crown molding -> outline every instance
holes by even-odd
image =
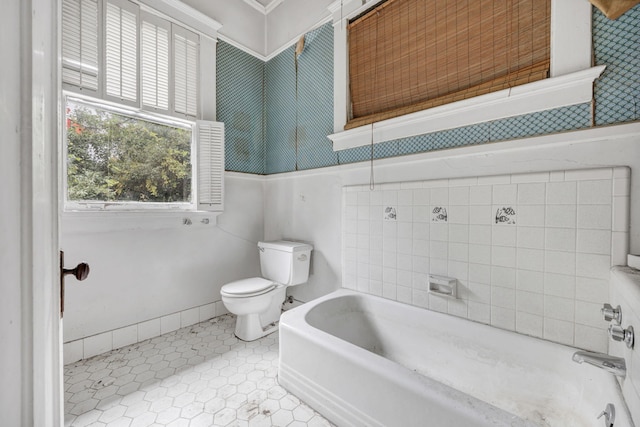
[[[208,16],[198,11],[178,0],[137,0],[141,3],[168,16],[178,19],[199,32],[207,35],[215,39],[218,35],[218,31],[222,28],[222,24]]]
[[[271,0],[269,4],[266,5],[268,6],[263,6],[262,4],[255,0],[244,0],[244,2],[251,6],[251,7],[264,14],[265,16],[273,10],[285,0]]]

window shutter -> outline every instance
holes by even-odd
[[[98,91],[98,81],[99,73],[98,58],[99,5],[98,0],[63,0],[62,5],[62,80],[64,84],[83,90]]]
[[[224,153],[224,123],[207,121],[196,121],[196,135],[198,159],[198,187],[197,185],[198,210],[213,211],[222,211],[224,199],[224,168],[225,164]]]
[[[169,58],[171,26],[169,22],[159,19],[148,14],[143,14],[142,18],[141,35],[141,92],[142,103],[144,107],[165,111],[169,111]]]
[[[138,100],[138,64],[137,57],[138,43],[137,38],[138,6],[126,0],[107,0],[105,26],[105,85],[106,95],[135,105]]]
[[[174,111],[193,118],[197,117],[198,107],[198,49],[199,39],[197,35],[176,25],[172,25],[173,29],[174,51]]]

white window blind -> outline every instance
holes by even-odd
[[[126,0],[106,0],[105,36],[105,92],[107,96],[131,103],[137,103],[138,99],[138,10],[138,6]]]
[[[215,211],[222,211],[224,200],[224,170],[225,166],[224,147],[224,123],[207,121],[196,121],[196,141],[198,152],[198,185],[197,190],[198,206],[198,210]]]
[[[169,111],[169,95],[170,63],[169,65],[171,27],[170,23],[143,12],[141,30],[141,79],[142,103],[144,107],[165,111]]]
[[[63,0],[62,5],[62,80],[64,84],[68,84],[81,89],[87,89],[91,91],[97,91],[99,87],[99,51],[98,47],[99,31],[99,5],[98,0]]]
[[[174,108],[175,112],[183,114],[189,117],[196,117],[198,109],[198,49],[199,39],[197,35],[176,25],[173,25],[174,55]]]

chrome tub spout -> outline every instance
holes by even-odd
[[[572,360],[578,363],[582,363],[585,362],[599,368],[609,372],[617,376],[624,378],[626,375],[626,363],[624,358],[617,357],[602,353],[586,351],[578,351],[573,354]]]

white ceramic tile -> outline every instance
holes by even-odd
[[[448,239],[450,242],[461,243],[469,243],[469,225],[465,224],[448,224],[448,231],[449,235]]]
[[[344,243],[346,248],[356,248],[357,246],[357,234],[353,233],[344,233]]]
[[[357,208],[357,219],[360,220],[369,220],[370,218],[370,209],[369,205],[359,205]]]
[[[523,205],[517,207],[517,226],[536,227],[540,227],[545,225],[545,205]]]
[[[405,190],[407,189],[398,191],[397,196],[398,205],[401,206],[408,206],[413,204],[413,190]]]
[[[487,265],[491,263],[491,249],[489,245],[468,244],[468,248],[469,252],[468,259],[470,263],[483,264],[487,264]]]
[[[385,298],[393,300],[397,300],[397,286],[395,286],[391,284],[383,283],[382,286],[382,296]]]
[[[383,226],[385,222],[382,221],[382,212],[380,209],[379,216],[376,217],[380,220],[371,220],[369,224],[369,228],[370,230],[371,236],[382,236],[383,234]]]
[[[391,284],[397,284],[397,270],[396,268],[392,268],[384,267],[383,270],[383,282]]]
[[[422,188],[423,189],[417,189],[413,190],[413,202],[414,206],[429,206],[430,204],[430,191],[431,190]]]
[[[494,226],[491,233],[492,241],[492,245],[516,247],[516,240],[517,232],[516,227],[512,227]]]
[[[576,228],[576,205],[547,205],[545,212],[545,227],[564,228]]]
[[[468,318],[474,321],[487,324],[490,324],[491,320],[491,305],[473,301],[469,301],[467,305],[468,314]]]
[[[574,339],[574,324],[571,322],[561,320],[545,318],[543,336],[546,339],[568,345],[573,345]]]
[[[544,251],[537,249],[517,248],[517,269],[539,271],[544,271]]]
[[[413,249],[412,253],[415,255],[423,256],[428,257],[430,253],[429,248],[429,241],[427,240],[422,240],[414,239],[413,242]]]
[[[613,231],[623,232],[629,231],[629,202],[627,197],[622,197],[618,196],[613,198],[612,230]]]
[[[411,222],[398,221],[397,224],[397,237],[400,238],[408,238],[412,237],[413,233],[413,223]]]
[[[84,353],[83,338],[78,340],[64,343],[63,348],[63,354],[64,364],[66,365],[83,359]]]
[[[630,253],[629,246],[629,234],[626,232],[612,232],[611,259],[611,265],[627,265],[627,254]]]
[[[608,347],[608,335],[605,329],[596,328],[579,324],[576,324],[575,329],[575,341],[574,345],[579,348],[583,348],[603,353],[607,353]]]
[[[546,318],[573,322],[575,309],[573,299],[558,297],[550,295],[544,295],[544,310]]]
[[[463,206],[457,205],[459,206],[449,206],[448,211],[448,223],[453,224],[469,224],[469,206]]]
[[[83,358],[87,359],[96,355],[111,351],[113,347],[112,342],[112,331],[107,332],[84,338],[84,353]]]
[[[444,241],[448,241],[448,227],[446,223],[431,223],[430,230],[430,236],[431,240]]]
[[[546,196],[547,204],[577,204],[577,186],[576,182],[551,182],[546,185]]]
[[[413,238],[416,239],[421,239],[428,240],[429,238],[429,230],[430,226],[428,223],[424,223],[422,222],[418,223],[414,222],[413,225]]]
[[[599,169],[592,169],[570,170],[565,172],[565,180],[570,181],[593,180],[611,179],[613,175],[613,170],[610,168],[601,168]]]
[[[547,228],[545,231],[545,249],[549,250],[568,251],[572,252],[576,250],[576,228]]]
[[[427,273],[429,272],[430,262],[430,258],[427,257],[417,256],[414,255],[412,258],[412,266],[414,273]]]
[[[394,249],[394,251],[385,251],[387,250],[383,251],[383,266],[389,268],[396,268],[397,266],[397,253]]]
[[[469,243],[482,244],[491,244],[492,238],[491,239],[492,230],[492,226],[488,225],[469,225]]]
[[[368,206],[370,203],[370,199],[371,195],[369,191],[361,191],[356,193],[357,195],[357,205],[362,206]]]
[[[576,299],[578,300],[601,304],[609,300],[609,282],[605,279],[596,279],[581,277],[576,277]]]
[[[542,337],[543,333],[543,317],[538,315],[528,313],[520,312],[516,312],[516,331],[523,334],[532,336],[537,337]]]
[[[576,278],[572,275],[566,275],[551,273],[544,273],[544,291],[545,295],[548,295],[573,299],[575,298]]]
[[[372,280],[381,281],[383,280],[383,266],[381,265],[376,265],[372,264],[368,267],[370,267],[369,276]]]
[[[357,262],[357,277],[360,278],[364,278],[368,279],[370,276],[370,267],[368,263],[361,262]],[[181,327],[188,326],[186,325],[185,325]]]
[[[429,206],[413,206],[412,214],[413,222],[416,223],[426,223],[430,222],[430,211]]]
[[[457,178],[449,179],[448,183],[449,187],[469,186],[473,186],[477,185],[478,181],[478,177],[467,177],[463,178]]]
[[[545,229],[542,227],[537,227],[517,226],[517,246],[520,248],[543,249],[544,247]]]
[[[397,295],[396,297],[397,301],[410,304],[412,300],[412,289],[407,287],[398,286],[396,289]]]
[[[443,313],[447,313],[448,307],[447,298],[440,296],[432,294],[427,294],[428,300],[428,305],[427,307],[431,310]],[[418,298],[416,298],[416,293],[419,291],[414,291],[414,304],[420,306],[424,307],[426,306],[421,304],[423,304],[423,300],[418,294]]]
[[[431,240],[429,250],[430,257],[433,259],[448,259],[448,252],[449,246],[448,242],[444,241],[437,241]]]
[[[397,205],[398,199],[398,195],[397,191],[393,190],[385,190],[381,193],[383,193],[383,205]]]
[[[579,205],[577,212],[577,228],[612,230],[612,210],[611,206],[605,205]],[[619,231],[614,229],[613,231]]]
[[[520,205],[541,205],[545,203],[545,183],[527,183],[525,184],[518,184],[517,197],[517,203]]]
[[[357,291],[366,293],[370,293],[370,282],[369,278],[357,277],[356,282],[356,289]]]
[[[448,267],[448,260],[444,259],[430,258],[429,261],[429,273],[434,274],[446,276],[449,274]]]
[[[423,182],[421,181],[415,181],[411,182],[404,182],[400,183],[400,188],[403,189],[413,189],[422,188],[423,184]]]
[[[491,325],[502,329],[511,330],[515,330],[515,310],[499,307],[492,306],[491,311]]]
[[[383,236],[386,238],[393,237],[393,238],[397,237],[397,223],[393,221],[384,221],[383,224]]]
[[[382,296],[383,290],[383,283],[379,281],[372,281],[374,280],[370,281],[369,289],[369,293],[373,295],[380,296]]]
[[[430,202],[432,206],[441,205],[449,205],[449,188],[432,188],[430,195]]]
[[[423,184],[423,188],[433,188],[448,187],[448,180],[446,179],[442,179],[440,180],[434,180],[424,181]]]
[[[516,280],[516,286],[518,290],[530,292],[535,293],[542,293],[544,289],[544,276],[542,272],[522,270],[518,270]]]
[[[468,273],[469,265],[467,262],[459,261],[449,260],[448,265],[448,276],[455,278],[460,281],[468,281]]]
[[[370,221],[366,220],[359,220],[357,221],[356,222],[356,230],[357,234],[370,234]]]
[[[360,249],[369,249],[370,245],[370,239],[369,235],[357,235],[357,245],[356,247]]]
[[[161,334],[164,334],[178,330],[181,326],[180,317],[180,313],[176,313],[160,317],[160,326]]]
[[[579,253],[576,256],[576,272],[578,276],[600,279],[605,279],[609,277],[609,272],[611,265],[611,257],[607,255],[587,254]]]
[[[469,260],[469,245],[465,243],[457,243],[449,242],[448,249],[448,257],[450,260],[466,262]]]
[[[487,284],[478,283],[474,282],[469,282],[468,291],[468,297],[469,301],[473,301],[482,303],[487,304],[491,304],[491,286]]]
[[[604,204],[611,205],[612,189],[612,180],[595,180],[593,181],[582,181],[578,182],[578,204]]]
[[[630,178],[617,178],[613,180],[613,196],[630,196]]]
[[[554,251],[545,251],[545,272],[569,275],[575,274],[576,262],[576,253]]]
[[[516,309],[517,313],[526,313],[533,314],[539,316],[544,316],[544,295],[539,293],[529,292],[520,290],[516,290]]]
[[[564,171],[551,171],[549,174],[549,178],[550,182],[561,182],[565,180],[565,175]]]
[[[581,229],[577,229],[576,252],[598,254],[609,254],[611,250],[611,231],[607,230]]]
[[[480,225],[482,224],[489,225],[493,223],[493,213],[491,205],[473,205],[469,207],[469,224]]]
[[[159,318],[153,319],[148,321],[142,322],[138,324],[138,342],[144,341],[144,340],[158,336],[161,334],[161,323]]]
[[[427,273],[418,273],[414,272],[412,276],[412,285],[411,285],[413,289],[418,289],[426,291],[428,291],[429,274]]]
[[[534,172],[536,173],[531,173],[515,174],[511,176],[511,183],[544,183],[549,181],[550,172]]]
[[[581,301],[575,301],[575,322],[578,324],[585,325],[597,328],[603,329],[604,322],[600,311],[602,304],[593,303]]]
[[[496,266],[491,266],[491,285],[498,286],[510,288],[516,288],[516,269],[512,268]]]
[[[504,185],[494,185],[492,192],[492,201],[494,205],[505,204],[510,204],[515,205],[517,201],[517,188],[518,188],[516,184],[508,184]]]
[[[450,315],[464,318],[468,318],[468,304],[466,300],[458,299],[448,299],[447,302],[447,313]]]
[[[511,175],[494,175],[492,176],[486,176],[478,177],[478,185],[485,185],[506,184],[511,184]]]
[[[373,233],[370,237],[370,251],[369,253],[377,252],[381,252],[384,248],[383,243],[384,245],[384,239],[382,235],[373,235]],[[366,250],[362,250],[365,251],[366,254]]]
[[[473,186],[469,188],[469,205],[492,205],[492,185],[479,185],[477,186]]]
[[[397,250],[398,254],[410,255],[412,254],[413,242],[411,238],[398,238],[397,243]]]
[[[498,307],[511,309],[515,310],[516,291],[513,289],[496,286],[491,286],[491,303],[492,307]]]
[[[491,284],[491,267],[487,265],[475,264],[469,264],[469,281],[485,284]]]
[[[469,205],[470,198],[469,189],[471,189],[467,186],[462,186],[458,187],[449,187],[449,194],[448,205]]]
[[[113,345],[112,343],[114,349],[118,349],[138,342],[138,324],[129,326],[113,330],[112,333]]]
[[[358,193],[356,192],[345,191],[344,193],[344,197],[345,205],[348,206],[353,206],[357,205],[358,197]]]
[[[396,273],[396,285],[402,286],[413,287],[413,275],[411,271],[401,270],[397,270]],[[384,276],[383,279],[384,281]]]
[[[345,209],[345,219],[357,219],[358,217],[358,207],[354,205],[355,206],[346,206]]]
[[[492,249],[491,259],[492,265],[500,266],[505,267],[515,267],[516,263],[516,251],[515,247],[511,247],[493,246]]]
[[[370,205],[375,206],[379,206],[383,205],[384,195],[383,191],[379,191],[375,190],[377,191],[371,191],[370,194]]]

